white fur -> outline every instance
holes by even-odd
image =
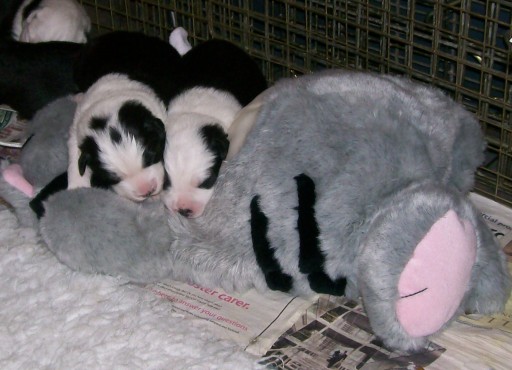
[[[188,34],[186,30],[182,27],[178,27],[172,31],[170,35],[169,40],[170,45],[174,47],[181,56],[187,53],[192,47],[187,38]]]
[[[90,19],[82,5],[75,0],[42,0],[40,6],[36,8],[24,21],[22,15],[24,10],[33,0],[25,0],[18,10],[14,18],[12,31],[14,39],[18,41],[34,43],[52,41],[65,41],[83,43],[87,41],[87,34],[91,28],[91,23]]]
[[[199,130],[206,124],[217,123],[227,132],[241,106],[232,95],[212,88],[195,87],[186,91],[174,99],[169,106],[166,122],[167,141],[164,157],[165,168],[171,181],[171,187],[163,192],[163,201],[169,210],[176,211],[183,209],[189,209],[192,213],[188,216],[192,218],[200,216],[213,193],[213,189],[201,189],[197,186],[206,178],[208,169],[212,166],[213,157],[211,153],[207,151],[199,134]]]
[[[70,130],[70,137],[68,142],[69,156],[68,179],[68,188],[90,187],[91,172],[88,168],[82,177],[79,173],[78,164],[80,154],[78,146],[86,136],[93,136],[101,150],[101,158],[105,168],[117,174],[123,180],[112,188],[118,194],[134,201],[140,201],[146,198],[145,194],[152,190],[154,195],[162,190],[164,174],[163,163],[157,163],[144,169],[142,156],[144,148],[139,147],[136,141],[125,134],[117,119],[120,107],[127,101],[134,100],[142,104],[156,117],[164,121],[166,114],[165,106],[150,88],[143,84],[118,74],[110,74],[99,79],[81,98],[76,110],[73,123]],[[115,127],[122,135],[122,139],[119,145],[112,142],[108,133],[97,132],[91,129],[89,125],[92,117],[108,117],[107,127]]]

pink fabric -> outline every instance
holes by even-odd
[[[34,190],[32,185],[24,178],[22,169],[20,165],[16,164],[11,164],[3,170],[2,174],[5,181],[31,198],[33,197]]]
[[[397,303],[396,308],[397,317],[405,332],[413,337],[427,336],[436,332],[454,315],[467,289],[472,268],[476,259],[476,236],[475,231],[471,224],[465,220],[461,221],[453,210],[449,210],[446,214],[435,223],[417,246],[412,257],[404,269],[400,277],[398,287],[400,298]]]

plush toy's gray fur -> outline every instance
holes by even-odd
[[[28,132],[31,136],[30,140],[26,143],[20,155],[20,164],[24,170],[24,176],[30,183],[36,187],[42,187],[51,181],[55,176],[67,171],[67,163],[68,157],[67,142],[69,135],[69,131],[76,107],[76,102],[70,97],[64,97],[56,100],[43,109],[37,112],[28,125]]]
[[[398,278],[417,245],[433,224],[451,208],[459,218],[470,221],[477,233],[477,261],[472,271],[471,284],[457,314],[467,309],[484,313],[502,309],[511,288],[504,257],[492,235],[468,200],[467,193],[473,186],[473,174],[482,159],[484,144],[478,123],[474,117],[438,90],[411,82],[403,78],[351,72],[327,71],[296,79],[284,80],[265,93],[265,102],[241,152],[223,167],[212,199],[202,217],[192,220],[169,214],[158,201],[136,204],[101,189],[77,189],[56,194],[45,203],[46,215],[41,219],[40,228],[44,240],[61,261],[76,270],[120,276],[138,282],[148,282],[166,278],[191,281],[207,286],[243,290],[254,286],[263,291],[269,282],[281,283],[262,273],[255,256],[251,228],[256,203],[268,221],[267,237],[284,276],[292,277],[292,294],[312,294],[307,274],[299,269],[298,200],[298,176],[304,174],[314,182],[316,198],[314,209],[320,233],[318,237],[325,259],[324,270],[331,279],[347,278],[347,294],[354,298],[361,297],[374,331],[390,347],[406,350],[417,349],[426,344],[426,337],[412,338],[399,325],[395,311]]]

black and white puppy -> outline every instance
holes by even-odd
[[[181,57],[173,47],[160,39],[135,32],[118,31],[100,36],[86,44],[75,67],[75,80],[80,91],[85,91],[78,105],[71,131],[68,146],[70,158],[68,173],[68,188],[88,186],[108,188],[133,201],[141,201],[160,192],[164,182],[163,156],[166,138],[164,122],[168,100],[178,94],[182,74],[180,69]]]
[[[166,128],[167,140],[164,161],[167,178],[163,196],[164,203],[168,209],[177,212],[186,217],[192,218],[200,216],[213,193],[213,187],[217,179],[222,162],[226,159],[229,147],[227,131],[241,107],[240,103],[229,93],[209,87],[195,87],[185,91],[173,100],[169,106],[166,121]]]
[[[85,10],[79,2],[75,0],[23,0],[12,16],[11,37],[17,41],[33,43],[53,41],[65,41],[79,43],[85,43],[91,28],[91,22],[89,17]]]
[[[120,195],[134,201],[142,201],[161,192],[164,181],[163,157],[166,137],[163,120],[166,116],[166,106],[150,87],[123,74],[108,74],[94,83],[80,99],[75,114],[68,143],[69,156],[68,179],[68,188],[85,187],[97,187],[111,189]]]
[[[229,147],[229,142],[227,133],[236,115],[242,107],[250,102],[267,87],[266,81],[259,68],[249,55],[230,42],[219,40],[209,40],[190,50],[183,57],[184,81],[184,91],[169,104],[166,122],[167,139],[164,160],[167,178],[162,197],[167,208],[189,218],[200,216],[212,195],[222,162],[226,159]]]

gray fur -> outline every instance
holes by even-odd
[[[55,100],[37,112],[30,122],[28,129],[28,133],[33,136],[26,144],[20,155],[20,164],[24,170],[24,174],[27,180],[35,186],[40,187],[45,185],[58,175],[67,171],[67,161],[68,155],[67,142],[69,135],[69,129],[71,125],[76,107],[76,102],[73,101],[71,97],[64,97]]]
[[[315,209],[327,274],[333,279],[345,277],[349,280],[347,295],[361,298],[374,331],[390,347],[413,351],[424,345],[429,338],[410,338],[397,321],[394,307],[398,296],[397,283],[401,272],[418,244],[434,223],[449,209],[474,226],[477,233],[477,262],[472,270],[471,283],[458,313],[468,309],[485,313],[502,309],[511,288],[503,253],[466,196],[472,187],[474,171],[483,158],[484,143],[477,119],[438,90],[398,77],[332,70],[295,79],[283,80],[265,94],[265,102],[241,152],[223,167],[212,198],[202,217],[191,219],[166,214],[161,204],[154,202],[137,205],[106,191],[95,189],[77,189],[56,194],[45,203],[47,213],[40,223],[42,237],[59,260],[76,270],[120,276],[138,282],[149,282],[167,278],[189,281],[212,287],[220,286],[229,290],[266,289],[265,279],[257,264],[252,247],[250,223],[250,203],[254,196],[259,195],[261,208],[269,221],[269,240],[283,271],[293,277],[293,294],[308,295],[312,293],[307,278],[298,268],[297,191],[294,177],[304,172],[315,182],[317,199]]]

